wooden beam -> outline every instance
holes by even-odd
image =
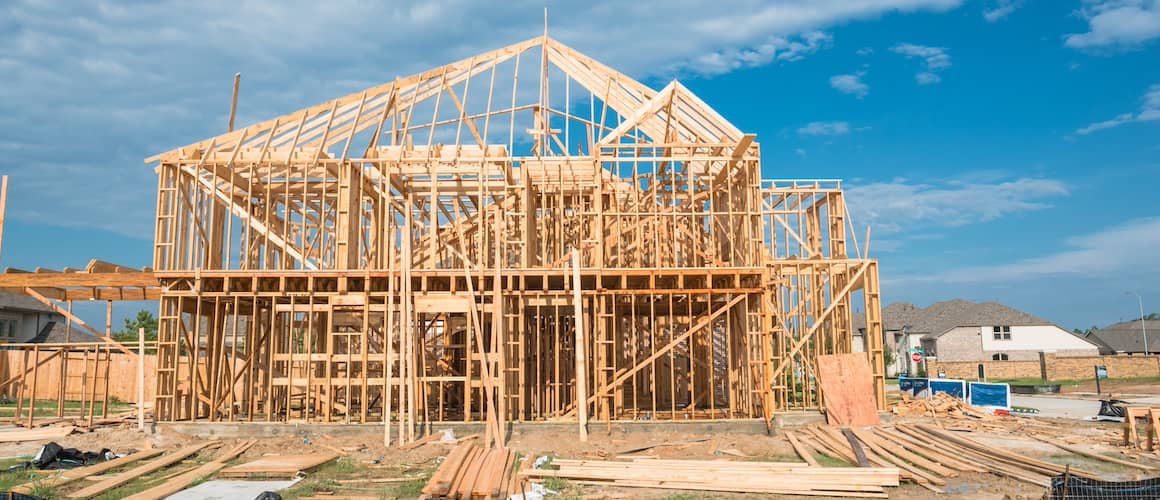
[[[30,288],[26,288],[24,293],[50,307],[55,311],[70,320],[73,324],[78,325],[97,337],[112,345],[122,352],[134,357],[138,355],[127,348],[127,347],[89,325],[79,318],[57,305],[49,299]]]

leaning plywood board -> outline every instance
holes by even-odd
[[[863,426],[876,425],[880,423],[874,396],[873,376],[865,354],[861,353],[823,355],[817,356],[818,382],[823,392],[828,424],[834,425],[848,425]]]
[[[222,477],[280,477],[293,478],[299,472],[308,470],[338,458],[338,454],[329,452],[297,455],[280,455],[266,456],[247,463],[222,470],[218,475]]]

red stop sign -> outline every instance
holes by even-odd
[[[922,355],[918,353],[912,353],[912,360],[917,363],[922,361]]]

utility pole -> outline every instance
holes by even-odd
[[[1142,303],[1142,296],[1136,291],[1129,291],[1124,294],[1133,295],[1137,296],[1140,315],[1140,321],[1143,341],[1144,353],[1146,356],[1150,354],[1148,344],[1148,340],[1146,327],[1146,323],[1144,317],[1144,309]]]

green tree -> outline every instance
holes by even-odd
[[[1143,317],[1144,320],[1160,320],[1160,313],[1154,312],[1149,314],[1148,314]]]
[[[150,311],[146,310],[139,310],[135,317],[125,318],[124,323],[124,328],[120,331],[114,333],[113,338],[119,342],[136,344],[138,338],[138,330],[144,327],[145,333],[146,341],[154,341],[157,339],[158,325],[158,321]]]

